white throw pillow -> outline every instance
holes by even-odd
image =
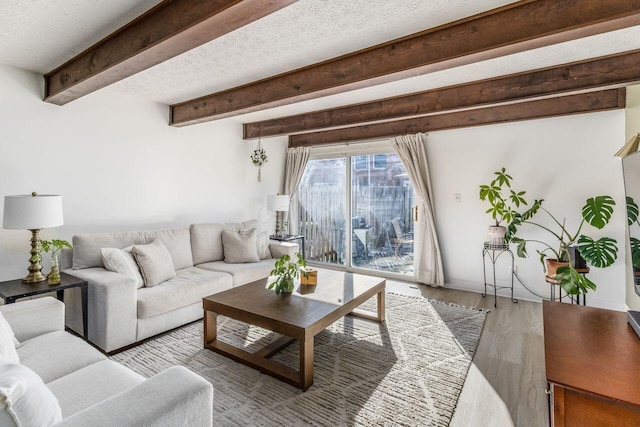
[[[252,229],[239,231],[227,230],[222,230],[222,240],[225,259],[223,260],[228,263],[246,263],[259,262],[260,260],[257,249],[257,230],[253,227]]]
[[[8,362],[19,363],[19,357],[17,353],[16,348],[19,344],[18,340],[17,340],[11,327],[0,311],[0,359]]]
[[[134,245],[132,251],[134,257],[142,274],[144,281],[146,287],[152,287],[172,278],[176,277],[176,273],[171,255],[165,245],[160,240],[156,240],[151,243],[146,245]]]
[[[47,427],[62,421],[61,409],[57,399],[37,374],[27,367],[19,364],[0,361],[0,419],[4,422],[12,422],[17,426],[38,426]]]
[[[114,248],[101,248],[102,259],[106,269],[126,276],[132,278],[136,284],[136,288],[139,289],[144,286],[144,281],[137,264],[132,253],[133,245],[122,249]]]
[[[269,235],[270,235],[268,231],[264,231],[257,235],[257,249],[260,260],[268,259],[272,258],[271,253],[269,247]]]

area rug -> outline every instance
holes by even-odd
[[[485,323],[486,311],[451,305],[423,298],[386,294],[386,322],[380,323],[346,316],[315,337],[314,384],[305,392],[203,348],[203,325],[201,321],[184,326],[117,355],[112,358],[148,378],[173,365],[183,365],[210,381],[214,388],[213,410],[215,426],[376,426],[380,425],[431,426],[447,426],[451,419]],[[279,335],[220,316],[218,339],[253,351],[276,339]],[[272,358],[277,361],[298,368],[298,346],[295,342]],[[373,311],[373,301],[369,301],[365,307]]]

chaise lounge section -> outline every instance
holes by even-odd
[[[16,349],[20,363],[2,365],[24,370],[23,366],[34,372],[55,397],[44,400],[36,385],[23,376],[7,376],[10,372],[4,372],[0,377],[4,385],[3,392],[9,392],[10,399],[0,398],[0,426],[31,425],[39,418],[47,416],[46,412],[59,404],[62,418],[55,426],[119,426],[123,427],[185,425],[207,427],[211,426],[213,389],[210,383],[183,367],[172,367],[148,379],[109,359],[83,340],[64,331],[64,304],[49,297],[0,306],[0,312],[20,343]],[[30,401],[33,407],[25,407]],[[0,362],[5,362],[0,354]]]
[[[273,259],[286,253],[293,254],[299,250],[297,244],[269,241],[267,232],[257,234],[257,220],[238,223],[223,223],[195,224],[190,227],[151,231],[140,231],[76,235],[73,239],[72,267],[64,272],[88,281],[88,340],[106,352],[112,352],[158,334],[199,319],[203,317],[202,298],[268,276],[274,264]],[[148,245],[160,240],[170,255],[176,275],[152,286],[141,286],[133,278],[106,269],[101,253],[104,248],[128,249],[137,245]],[[67,325],[76,332],[82,332],[80,294],[75,290],[67,290],[65,296],[67,307]],[[226,233],[236,233],[242,238],[255,235],[255,240],[245,240],[252,250],[251,262],[242,262],[244,249],[230,246],[222,236]],[[258,258],[252,258],[254,248]]]

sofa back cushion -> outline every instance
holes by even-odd
[[[257,229],[251,228],[253,229],[236,231],[230,230],[223,230],[222,236],[224,251],[224,261],[228,263],[252,263],[260,261],[256,245]]]
[[[161,240],[158,239],[149,244],[133,246],[132,253],[139,267],[143,277],[145,286],[150,287],[155,286],[165,281],[176,277],[176,274],[171,255]]]
[[[190,226],[191,236],[191,246],[194,265],[210,262],[223,260],[225,257],[222,241],[222,230],[242,231],[257,227],[257,220],[252,220],[238,223],[222,223],[194,224]]]
[[[164,244],[171,255],[175,269],[179,269],[193,266],[193,260],[191,248],[191,241],[189,229],[183,228],[161,230],[86,234],[81,234],[73,237],[73,269],[80,269],[98,267],[104,267],[101,254],[101,248],[124,248],[131,245],[149,244],[158,239]]]

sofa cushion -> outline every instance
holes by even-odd
[[[84,234],[73,236],[73,269],[81,269],[95,267],[104,267],[101,256],[100,249],[109,247],[122,248],[132,245],[148,244],[157,239],[163,242],[171,255],[175,268],[179,269],[193,266],[193,259],[191,249],[191,239],[189,229],[185,228],[176,228],[163,230]]]
[[[104,355],[81,339],[63,331],[56,331],[23,341],[18,349],[21,363],[28,367],[41,377],[44,382],[48,383],[86,366],[107,359]]]
[[[133,246],[129,246],[122,249],[114,248],[101,248],[101,256],[106,269],[126,276],[132,278],[136,284],[136,288],[140,288],[144,286],[144,280],[132,252]]]
[[[253,229],[237,231],[229,230],[223,230],[222,237],[224,252],[224,261],[228,263],[250,263],[257,262],[260,260],[257,249],[257,231],[254,227]]]
[[[156,240],[148,245],[134,245],[132,251],[134,257],[143,276],[145,287],[151,287],[157,285],[176,276],[175,268],[170,253],[160,240]]]
[[[0,361],[0,425],[31,426],[50,426],[62,420],[60,405],[53,394],[47,387],[39,376],[26,366],[14,363]]]
[[[66,418],[78,412],[143,382],[145,378],[131,370],[110,360],[104,360],[78,370],[47,384],[47,386],[57,398],[62,410],[62,417]]]
[[[270,235],[268,231],[265,231],[258,234],[256,239],[257,241],[257,247],[258,255],[261,260],[268,259],[272,258],[269,246],[270,240]]]
[[[0,311],[0,361],[4,360],[8,362],[19,363],[19,357],[15,347],[19,344],[15,337],[14,333],[11,327]]]
[[[224,272],[232,275],[233,287],[246,284],[259,279],[268,277],[270,272],[274,266],[274,259],[267,259],[256,263],[234,264],[227,263],[223,261],[217,261],[200,264],[196,267],[211,271]]]
[[[143,288],[137,291],[137,311],[139,319],[147,318],[200,302],[202,298],[232,287],[232,279],[230,275],[225,273],[208,271],[195,267],[191,267],[175,271],[177,276],[158,285],[150,288]]]
[[[218,261],[225,259],[222,241],[222,231],[226,229],[228,230],[239,231],[256,228],[258,224],[257,220],[251,220],[249,221],[234,223],[222,223],[194,224],[190,226],[191,238],[191,245],[194,265],[214,261]],[[264,247],[257,246],[259,255],[264,254]]]
[[[220,223],[212,223],[210,224],[194,224],[190,226],[191,238],[191,245],[193,257],[193,261],[195,265],[205,262],[221,260],[224,258],[221,233],[225,229],[225,225]]]

